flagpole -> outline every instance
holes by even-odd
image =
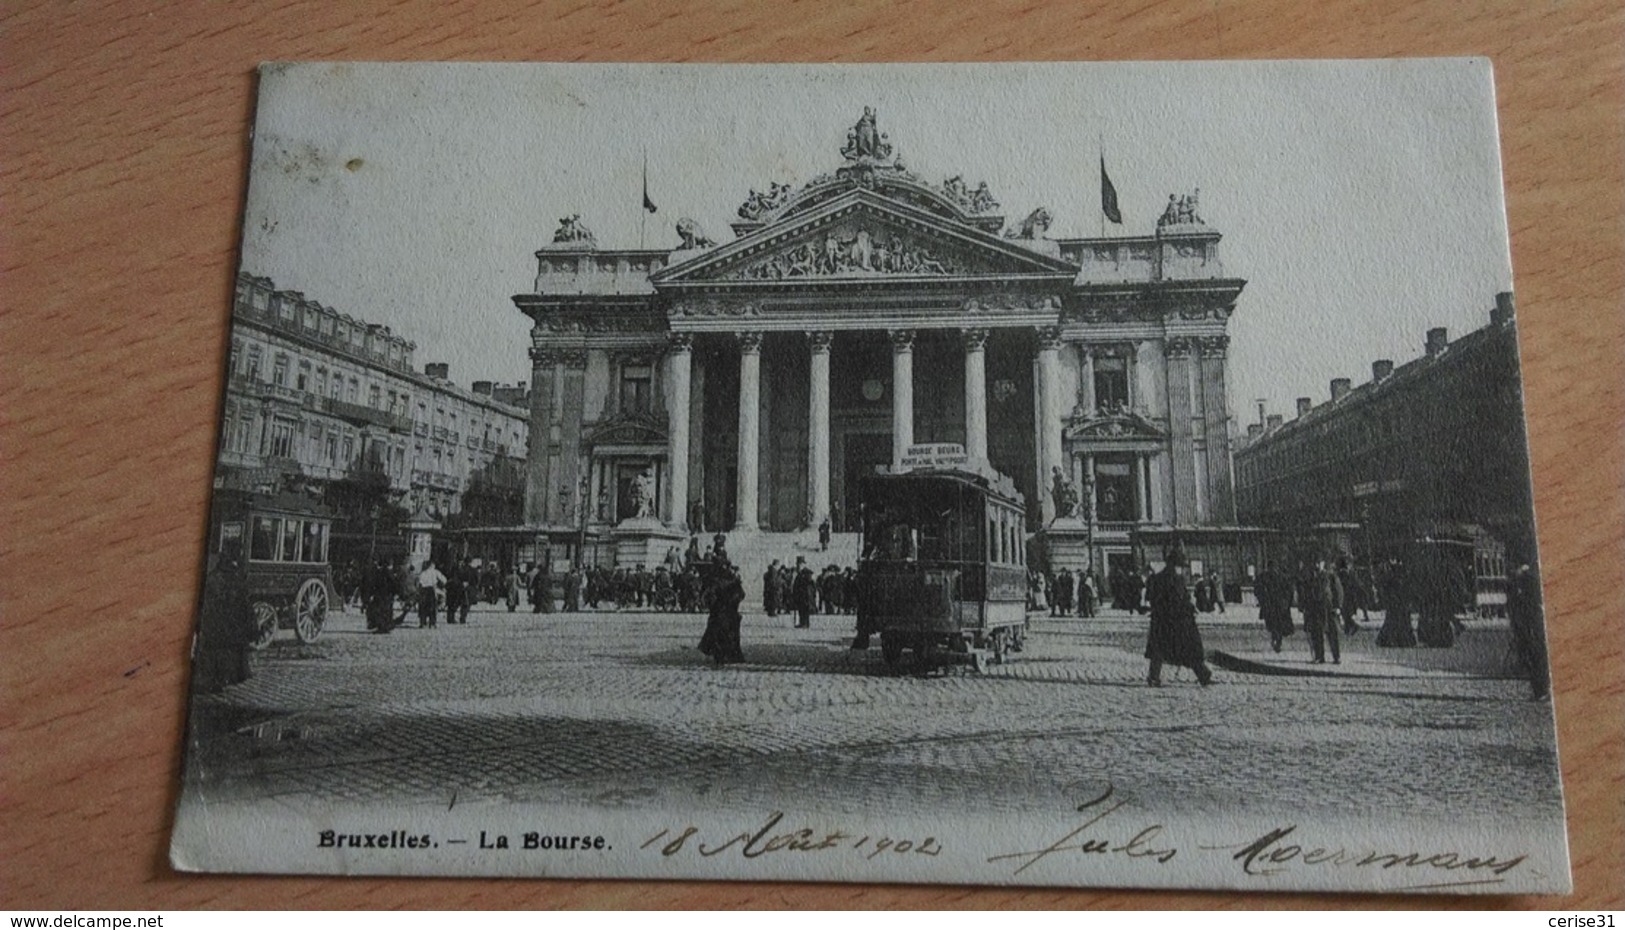
[[[640,218],[640,226],[639,249],[643,250],[645,246],[645,236],[646,222],[648,211],[643,203],[640,203],[638,210]],[[647,151],[645,146],[643,150],[643,195],[647,200]]]
[[[1100,231],[1100,238],[1105,239],[1105,222],[1106,220],[1104,208],[1104,187],[1102,187],[1100,196],[1101,200],[1099,213]],[[1103,131],[1097,130],[1097,145],[1102,167],[1104,164]]]

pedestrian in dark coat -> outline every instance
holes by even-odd
[[[1303,616],[1303,625],[1310,642],[1313,664],[1324,664],[1326,647],[1329,643],[1333,664],[1340,663],[1339,608],[1341,597],[1336,575],[1321,564],[1305,562],[1297,578],[1296,599]]]
[[[564,611],[571,613],[580,612],[583,592],[583,574],[579,568],[572,566],[565,579],[565,598]]]
[[[504,584],[505,599],[508,612],[512,613],[516,611],[521,599],[521,579],[517,567],[509,568],[505,577]]]
[[[1255,591],[1260,610],[1260,616],[1270,637],[1272,649],[1278,653],[1282,650],[1283,639],[1296,631],[1290,611],[1294,600],[1292,581],[1272,565],[1267,565],[1256,580]]]
[[[1196,612],[1183,575],[1187,563],[1182,550],[1177,546],[1165,556],[1165,569],[1149,578],[1148,591],[1150,621],[1145,656],[1149,661],[1147,684],[1153,687],[1160,687],[1162,666],[1166,663],[1191,668],[1204,688],[1212,681],[1212,674],[1205,661],[1205,652],[1196,621]]]
[[[1384,613],[1384,621],[1377,635],[1376,642],[1379,647],[1413,647],[1417,645],[1417,638],[1411,617],[1413,601],[1404,564],[1396,560],[1390,560],[1378,580],[1378,591]]]
[[[767,616],[774,617],[779,613],[778,560],[774,559],[770,564],[763,575],[763,600],[764,610]]]
[[[363,574],[360,589],[369,631],[380,634],[387,634],[398,625],[393,609],[397,583],[384,560],[379,560]]]
[[[532,603],[532,614],[552,613],[554,607],[551,590],[551,574],[548,560],[545,556],[537,566],[531,578],[529,595]]]
[[[1538,573],[1531,563],[1522,563],[1514,570],[1508,580],[1507,607],[1514,648],[1531,685],[1531,699],[1539,700],[1548,696],[1550,688],[1550,674],[1542,602],[1542,595]]]
[[[448,567],[445,578],[446,623],[450,625],[466,622],[466,612],[463,620],[459,621],[459,613],[464,606],[468,593],[466,589],[466,578],[463,566],[454,563]]]
[[[205,574],[199,617],[199,633],[194,642],[193,663],[193,689],[202,693],[215,692],[250,678],[249,653],[258,631],[248,594],[246,572],[235,558],[217,552],[210,555],[210,563]]]
[[[723,561],[710,568],[711,605],[706,628],[698,647],[703,654],[710,656],[717,665],[744,662],[740,638],[740,626],[742,618],[739,608],[746,596],[737,569]]]
[[[810,628],[810,617],[814,609],[817,596],[816,585],[813,574],[810,568],[803,567],[795,578],[792,594],[792,603],[798,615],[796,626],[800,628]]]
[[[821,523],[818,531],[820,547],[820,551],[827,551],[831,537],[831,527],[829,519],[825,518]]]

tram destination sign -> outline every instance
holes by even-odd
[[[903,456],[898,461],[898,471],[939,468],[966,467],[969,463],[969,458],[963,446],[956,443],[928,443],[908,446]]]

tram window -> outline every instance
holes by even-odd
[[[283,523],[282,542],[278,557],[278,561],[297,561],[300,532],[302,521],[295,519],[285,519]]]
[[[987,556],[990,561],[998,561],[998,528],[996,519],[990,517],[988,524],[987,549]]]
[[[250,547],[250,558],[257,561],[272,561],[276,559],[277,545],[281,530],[281,519],[273,517],[255,516],[253,522],[253,531]]]
[[[299,561],[309,563],[319,563],[325,561],[326,525],[315,521],[304,522],[304,528],[299,555]]]

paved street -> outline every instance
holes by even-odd
[[[997,812],[1092,798],[1107,780],[1157,810],[1295,811],[1467,818],[1553,811],[1559,803],[1549,704],[1529,701],[1527,684],[1512,677],[1505,624],[1474,624],[1452,650],[1377,650],[1374,624],[1349,641],[1342,666],[1311,667],[1301,632],[1275,656],[1255,616],[1201,617],[1207,648],[1236,656],[1251,673],[1218,668],[1216,685],[1203,690],[1185,670],[1167,669],[1163,689],[1145,687],[1144,618],[1122,615],[1090,620],[1035,617],[1026,652],[982,674],[959,668],[926,678],[886,670],[878,651],[850,652],[850,617],[815,617],[813,630],[795,630],[786,617],[747,616],[743,632],[747,664],[714,669],[695,648],[705,618],[640,612],[537,615],[476,609],[469,624],[368,635],[358,613],[335,615],[320,642],[304,647],[286,633],[255,661],[255,678],[198,704],[194,785],[219,801],[314,795],[358,800],[571,802],[636,810],[663,807],[770,809],[788,796],[833,812],[941,810],[944,804]]]

